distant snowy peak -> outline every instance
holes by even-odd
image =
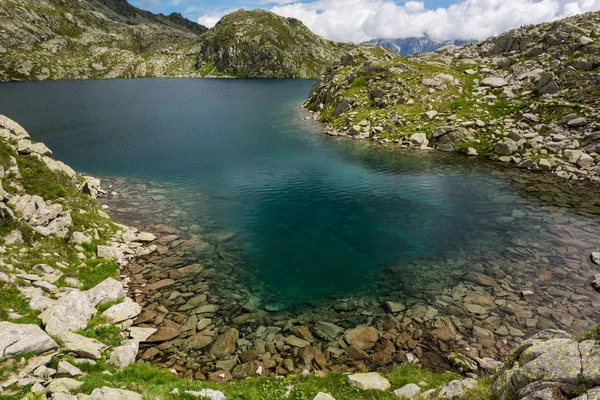
[[[399,38],[395,39],[374,39],[365,43],[382,46],[390,49],[397,53],[405,56],[420,53],[430,52],[449,45],[461,45],[473,42],[468,40],[449,40],[441,41],[432,39],[426,35],[422,37]]]

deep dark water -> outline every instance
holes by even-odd
[[[304,120],[298,109],[312,82],[308,80],[238,80],[146,79],[134,80],[79,81],[0,84],[0,112],[21,123],[37,141],[45,142],[59,159],[81,172],[127,178],[134,182],[157,182],[167,185],[168,191],[154,194],[156,201],[171,201],[174,208],[184,209],[190,219],[205,221],[223,231],[237,232],[236,243],[241,243],[245,256],[257,269],[257,278],[267,286],[261,289],[281,302],[294,303],[364,290],[374,292],[386,287],[414,291],[443,274],[462,275],[470,265],[458,262],[452,271],[435,261],[450,254],[493,253],[517,239],[537,241],[550,233],[557,221],[536,197],[528,196],[498,168],[482,160],[436,153],[406,152],[362,142],[332,138],[322,134],[314,123]],[[595,226],[596,222],[573,212],[567,216],[569,223]],[[401,278],[383,273],[390,268],[405,270]]]

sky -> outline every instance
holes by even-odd
[[[141,8],[163,13],[179,12],[189,19],[211,27],[224,15],[242,8],[247,9],[262,8],[283,16],[301,19],[313,32],[332,40],[358,43],[375,38],[394,38],[421,37],[426,34],[435,39],[444,40],[453,39],[480,40],[523,25],[540,23],[590,11],[600,10],[600,0],[404,0],[400,1],[384,0],[130,0],[131,4]]]

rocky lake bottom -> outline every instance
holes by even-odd
[[[190,376],[223,381],[261,374],[285,374],[313,370],[383,369],[394,363],[419,361],[435,370],[461,366],[461,358],[446,356],[454,351],[479,360],[483,369],[487,359],[505,357],[522,339],[542,329],[556,328],[579,334],[599,322],[600,297],[589,284],[598,269],[589,258],[600,244],[600,189],[589,183],[563,180],[548,174],[526,172],[479,159],[435,152],[420,152],[326,136],[298,107],[311,81],[218,81],[154,79],[129,81],[57,82],[6,85],[0,110],[23,123],[35,140],[46,142],[59,158],[77,170],[99,177],[108,193],[100,199],[116,221],[156,234],[157,252],[131,263],[123,274],[129,276],[135,299],[145,308],[134,324],[160,328],[152,342],[143,344],[140,358],[174,368]]]

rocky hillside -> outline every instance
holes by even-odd
[[[22,80],[69,79],[190,75],[195,76],[201,73],[194,68],[198,37],[206,28],[185,19],[179,13],[168,16],[158,15],[135,8],[125,1],[113,0],[5,0],[0,3],[0,81]]]
[[[556,22],[524,27],[481,42],[462,46],[448,46],[431,53],[404,58],[384,49],[374,47],[355,49],[326,72],[314,86],[306,106],[331,128],[331,134],[399,143],[404,146],[460,152],[472,155],[482,155],[527,169],[551,171],[566,178],[599,180],[600,124],[600,76],[598,72],[600,48],[600,12],[576,16]]]
[[[5,0],[0,3],[0,81],[63,79],[117,78],[173,76],[202,77],[236,76],[241,77],[315,77],[342,55],[349,46],[328,41],[313,34],[299,21],[285,18],[263,11],[240,11],[227,16],[210,31],[205,27],[188,20],[179,14],[158,15],[133,7],[125,0]]]
[[[374,39],[365,43],[368,44],[372,44],[388,48],[401,55],[406,56],[421,53],[431,52],[443,47],[452,45],[455,46],[466,44],[472,41],[456,40],[436,40],[431,38],[427,35],[420,37],[415,37],[391,39]]]
[[[353,46],[329,41],[312,33],[301,21],[291,18],[284,18],[263,10],[245,11],[241,10],[226,16],[212,29],[201,37],[201,50],[197,61],[200,68],[207,64],[216,66],[219,71],[243,77],[266,77],[271,78],[292,77],[303,78],[317,76]]]

